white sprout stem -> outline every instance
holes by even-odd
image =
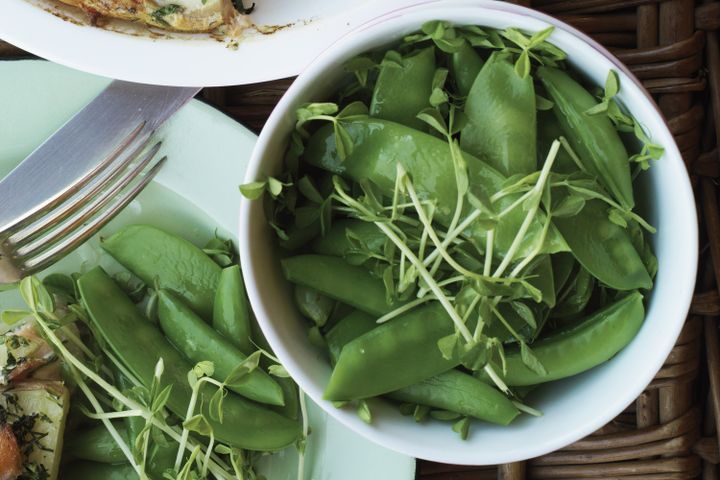
[[[574,162],[583,173],[588,173],[585,167],[579,157],[569,144],[568,140],[563,136],[559,136],[559,140],[566,151]]]
[[[511,393],[509,387],[505,383],[499,376],[492,367],[489,362],[484,366],[484,370],[496,385],[504,394],[508,395]]]
[[[389,227],[384,222],[374,222],[393,243],[402,251],[415,266],[421,278],[428,284],[435,295],[454,323],[458,330],[468,343],[474,340],[472,335],[450,302],[425,267],[415,255]]]
[[[456,201],[456,205],[453,217],[447,231],[452,231],[457,225],[460,219],[460,214],[461,216],[464,200],[464,196],[460,189],[460,178],[458,174],[458,171],[460,167],[459,163],[462,161],[462,153],[459,148],[456,149],[453,139],[448,134],[448,143],[453,163],[456,181],[457,196]],[[460,159],[456,158],[457,153],[459,153]]]
[[[304,392],[300,389],[298,389],[299,393],[299,400],[302,422],[302,429],[303,438],[306,442],[309,435],[309,422],[306,401]],[[305,451],[307,444],[305,443],[302,450],[297,453],[299,454],[298,461],[298,480],[304,480],[305,476]]]
[[[532,416],[540,417],[544,414],[542,412],[527,405],[521,402],[516,400],[512,400],[513,405],[519,410]]]
[[[102,414],[95,413],[88,411],[82,413],[89,418],[97,420],[108,419],[113,419],[135,417],[140,417],[144,416],[145,412],[143,410],[136,409],[132,410],[125,410],[117,412],[106,412]]]
[[[427,302],[428,301],[434,299],[434,296],[428,295],[422,297],[407,303],[396,309],[391,311],[377,319],[376,322],[377,324],[381,324],[386,322],[416,307],[417,306]]]
[[[492,265],[492,261],[494,242],[494,229],[488,232],[486,238],[486,249],[484,263],[483,275],[488,277],[491,273]]]
[[[467,321],[474,310],[481,299],[481,295],[477,295],[472,301],[468,307],[467,311],[463,317],[463,321],[467,323]]]
[[[206,477],[209,468],[209,464],[214,446],[215,441],[214,432],[211,431],[210,435],[210,439],[206,450],[202,468],[202,475]]]
[[[548,214],[542,230],[540,235],[537,240],[536,244],[531,253],[520,262],[516,265],[509,275],[510,278],[514,278],[518,276],[527,265],[534,260],[534,259],[540,252],[547,236],[551,222],[551,214]]]
[[[490,198],[491,202],[493,203],[508,195],[516,193],[523,190],[519,187],[524,187],[528,189],[532,188],[529,184],[530,181],[536,182],[537,181],[532,179],[537,176],[538,176],[538,172],[534,172],[524,177],[515,183],[502,189],[494,194]]]
[[[560,146],[560,142],[556,140],[553,143],[541,172],[537,183],[532,190],[536,198],[528,212],[503,260],[496,270],[493,276],[497,277],[501,276],[513,260],[516,253],[538,211],[543,188],[546,182]]]

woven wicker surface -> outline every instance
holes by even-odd
[[[720,210],[717,196],[720,162],[716,146],[720,133],[720,48],[717,31],[720,27],[720,1],[670,0],[533,0],[518,2],[556,16],[576,26],[607,46],[629,67],[655,97],[677,141],[691,176],[698,203],[701,229],[701,252],[697,291],[684,329],[675,348],[651,385],[627,410],[594,434],[562,450],[522,463],[477,468],[418,462],[418,478],[425,480],[459,480],[547,478],[657,479],[718,478],[719,449],[717,432],[720,425],[720,340],[717,329],[717,319],[720,315],[720,296],[716,277],[720,279]],[[292,81],[287,79],[268,83],[237,87],[205,89],[201,95],[208,101],[255,131],[259,131],[273,107]],[[19,58],[28,54],[0,41],[0,58]]]

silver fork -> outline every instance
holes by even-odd
[[[115,81],[95,99],[69,121],[0,182],[0,285],[14,283],[49,266],[83,243],[125,207],[147,186],[167,158],[155,159],[162,143],[152,141],[155,130],[200,89],[194,88],[160,87]]]

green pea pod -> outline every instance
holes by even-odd
[[[316,237],[321,234],[321,225],[319,220],[316,220],[309,225],[301,227],[294,225],[289,227],[286,231],[287,238],[284,239],[280,238],[278,243],[281,248],[288,251],[295,251],[306,245]]]
[[[566,318],[575,316],[581,313],[587,306],[590,300],[595,284],[595,280],[589,272],[580,266],[563,295],[562,300],[551,313],[553,318]]]
[[[468,122],[461,132],[460,142],[463,150],[483,160],[506,176],[517,174],[528,174],[537,170],[536,137],[536,109],[533,79],[529,74],[523,79],[516,73],[513,64],[507,55],[493,53],[478,74],[468,95],[464,109]]]
[[[126,461],[126,457],[105,426],[101,422],[93,427],[79,431],[67,436],[63,449],[63,460],[71,459],[82,460],[105,463],[118,463]],[[124,439],[129,438],[126,426],[121,422],[113,422],[113,425]]]
[[[359,265],[365,262],[370,254],[382,254],[387,237],[372,223],[351,219],[342,219],[334,222],[324,236],[316,238],[312,244],[312,248],[315,253],[325,255],[340,256],[353,265]]]
[[[214,302],[212,320],[213,328],[231,342],[245,355],[250,355],[255,349],[252,343],[250,325],[250,309],[241,272],[238,264],[223,269],[220,276]]]
[[[432,92],[432,83],[435,70],[435,60],[434,47],[428,47],[404,57],[399,64],[395,62],[383,62],[380,67],[380,72],[374,88],[372,99],[370,105],[370,114],[375,117],[390,120],[416,128],[423,128],[424,124],[415,116],[422,110],[430,106],[429,100]]]
[[[596,176],[603,185],[612,193],[622,206],[632,209],[634,205],[633,192],[628,153],[619,135],[609,118],[605,114],[589,115],[584,112],[598,104],[597,100],[581,85],[573,79],[565,72],[555,68],[541,66],[536,73],[554,103],[553,110],[568,141],[589,173]]]
[[[136,480],[140,477],[129,464],[118,464],[114,465],[88,461],[76,461],[63,466],[60,477],[64,479],[81,480]]]
[[[462,47],[451,55],[451,71],[459,93],[463,96],[468,95],[475,80],[482,68],[484,63],[483,59],[471,45],[464,43]]]
[[[552,267],[554,273],[555,291],[559,296],[569,279],[573,268],[576,264],[576,261],[570,253],[566,253],[562,252],[551,256]]]
[[[203,317],[209,320],[212,316],[213,304],[220,276],[221,268],[199,248],[182,238],[151,226],[143,225],[131,225],[122,229],[104,241],[101,246],[120,263],[150,286],[154,286],[156,281],[160,287],[172,290],[187,300],[191,307]]]
[[[436,303],[416,308],[376,328],[353,340],[343,347],[324,394],[326,400],[341,401],[360,399],[384,394],[410,385],[453,368],[457,365],[457,361],[444,359],[437,345],[438,339],[454,333],[454,325],[440,305]]]
[[[281,259],[282,268],[286,279],[292,283],[314,289],[330,297],[373,315],[380,316],[400,305],[388,303],[385,288],[382,281],[375,277],[366,269],[360,266],[351,265],[338,257],[308,254]]]
[[[518,416],[520,412],[507,397],[490,385],[465,373],[453,369],[388,394],[390,398],[403,402],[424,405],[457,413],[500,425],[508,425]]]
[[[355,310],[340,320],[336,326],[329,330],[325,336],[332,363],[336,363],[344,346],[351,341],[370,331],[379,326],[376,322],[376,317],[367,314],[359,310]]]
[[[544,162],[554,141],[565,136],[555,115],[552,111],[540,111],[537,115],[537,130],[538,142],[537,157],[539,163]],[[552,168],[554,172],[569,174],[578,171],[579,167],[575,163],[565,147],[559,149]]]
[[[507,368],[507,374],[503,377],[505,382],[511,386],[531,385],[556,380],[578,374],[596,366],[610,359],[628,344],[635,337],[644,320],[643,296],[637,292],[632,292],[623,298],[605,307],[582,321],[535,342],[532,346],[533,352],[548,373],[542,375],[528,368],[524,363],[520,351],[507,349],[505,353]]]
[[[149,388],[153,378],[156,364],[161,357],[164,362],[164,371],[160,386],[172,385],[172,392],[166,405],[176,415],[185,417],[191,396],[191,389],[187,380],[187,374],[193,366],[168,342],[157,327],[146,320],[134,304],[105,272],[98,267],[82,275],[78,282],[83,301],[94,327],[108,345],[136,378]],[[223,405],[223,424],[213,420],[207,405],[216,388],[206,385],[199,390],[202,397],[203,412],[213,429],[216,439],[231,446],[253,450],[277,450],[293,443],[299,437],[301,429],[300,424],[236,395],[227,395]]]
[[[334,300],[311,288],[297,285],[294,290],[294,296],[295,302],[301,314],[318,326],[321,327],[325,326],[335,307],[336,303]]]
[[[557,217],[552,220],[562,234],[578,262],[601,282],[617,290],[648,289],[652,287],[652,281],[626,230],[609,220],[606,206],[601,200],[588,200],[580,213],[572,217]]]
[[[383,195],[392,198],[396,181],[397,163],[401,164],[411,175],[414,186],[420,198],[431,198],[435,200],[434,220],[446,226],[450,223],[457,204],[457,186],[453,164],[447,142],[428,134],[385,120],[367,118],[341,122],[354,144],[352,152],[344,158],[338,156],[332,124],[323,126],[314,133],[309,140],[302,158],[309,163],[358,182],[369,181],[378,187]],[[477,193],[490,197],[501,189],[506,179],[493,168],[470,154],[464,154],[463,158],[467,164],[469,183]],[[506,215],[495,227],[495,251],[499,257],[506,253],[527,213],[519,206]],[[534,240],[541,234],[544,215],[539,214],[533,221],[517,253],[517,259],[526,256],[535,246]],[[549,231],[540,253],[553,253],[569,249],[553,225]],[[487,228],[482,222],[475,222],[468,231],[480,245],[484,245]],[[515,200],[518,196],[508,195],[497,204],[497,210],[502,210]],[[464,216],[470,211],[469,202],[465,201]]]
[[[247,356],[237,349],[229,340],[213,329],[200,318],[178,297],[174,293],[160,289],[158,293],[158,309],[159,325],[172,344],[187,358],[194,363],[210,360],[214,365],[214,379],[223,382]],[[283,405],[283,396],[281,388],[267,373],[260,369],[256,369],[243,378],[241,382],[228,386],[229,389],[241,395],[256,401],[273,405]]]

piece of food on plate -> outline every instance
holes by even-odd
[[[89,13],[93,19],[108,17],[140,22],[164,29],[186,32],[209,32],[223,25],[232,25],[240,14],[231,0],[83,0],[60,0],[65,3],[82,9]]]

